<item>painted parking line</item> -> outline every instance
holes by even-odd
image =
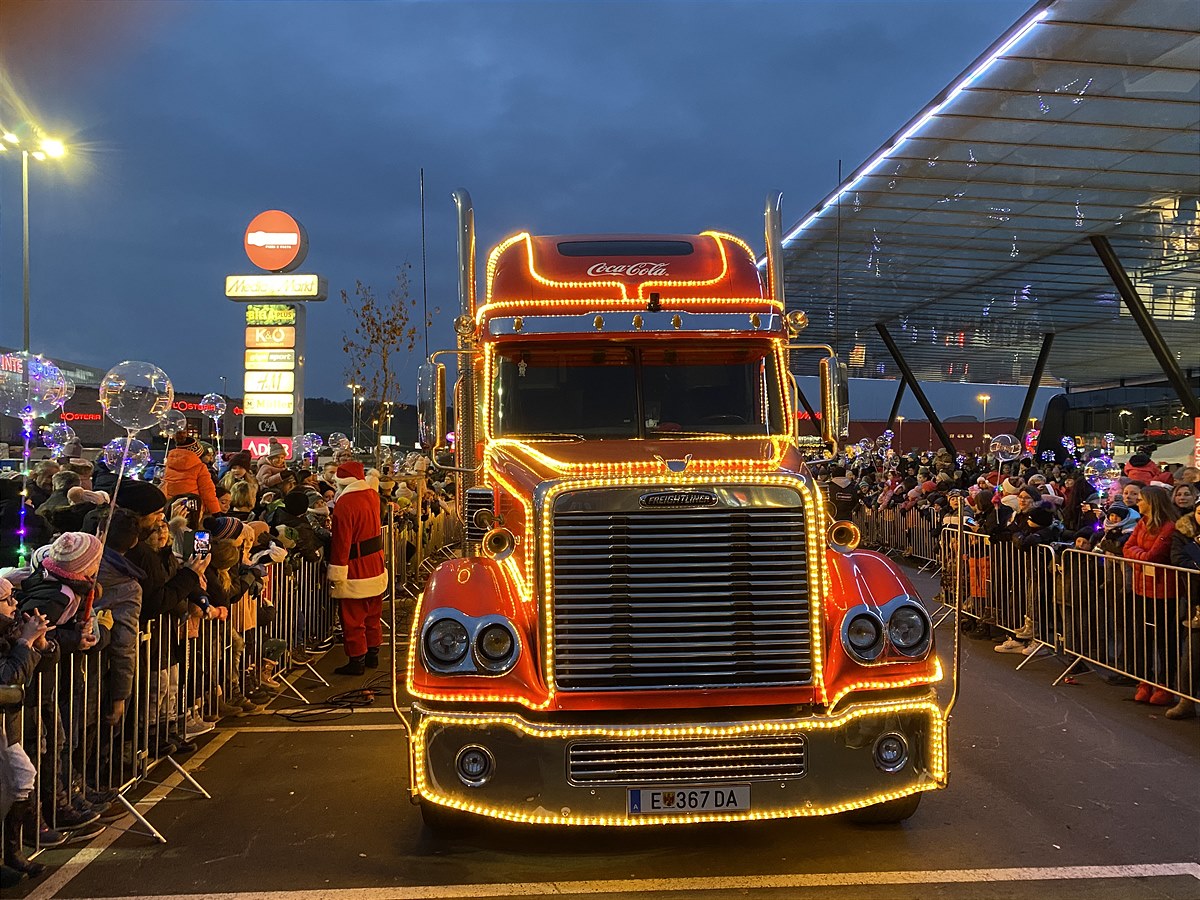
[[[143,895],[140,900],[336,900],[455,900],[572,895],[635,894],[662,892],[738,891],[890,885],[952,884],[1091,880],[1189,876],[1200,880],[1200,863],[1185,863],[1100,866],[1001,868],[732,877],[700,877],[673,879],[645,879],[424,886],[280,891],[262,891],[160,895]]]
[[[50,900],[65,886],[84,871],[90,864],[126,832],[113,826],[108,828],[54,871],[34,890],[28,894],[26,900]],[[174,772],[134,805],[142,815],[146,815],[175,788],[185,781],[180,773]],[[189,774],[199,768],[233,737],[233,733],[223,732],[217,734],[182,765]],[[123,821],[132,820],[128,815]]]

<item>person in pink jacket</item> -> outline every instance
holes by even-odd
[[[334,670],[339,675],[363,675],[366,668],[376,668],[379,663],[379,649],[382,642],[381,618],[383,595],[388,586],[388,575],[385,568],[381,527],[379,495],[367,480],[362,463],[351,461],[340,464],[336,474],[339,490],[331,517],[331,541],[328,559],[328,578],[332,586],[331,595],[339,601],[344,647],[349,662]]]

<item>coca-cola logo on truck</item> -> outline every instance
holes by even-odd
[[[668,275],[668,263],[664,262],[641,261],[632,263],[614,264],[604,262],[596,263],[587,269],[587,275],[594,277],[608,276],[612,275],[634,277],[659,277]]]

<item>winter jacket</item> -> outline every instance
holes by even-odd
[[[1189,515],[1178,520],[1175,524],[1175,530],[1172,536],[1170,559],[1172,565],[1182,568],[1200,570],[1200,526],[1197,525],[1193,516]]]
[[[1155,462],[1147,460],[1143,465],[1134,465],[1132,461],[1125,463],[1123,471],[1126,477],[1147,486],[1154,481],[1162,483],[1170,483],[1170,479]]]
[[[286,466],[276,466],[271,464],[269,460],[265,458],[259,461],[256,476],[261,492],[263,488],[273,487],[277,487],[282,479],[282,475],[287,471]]]
[[[137,667],[138,639],[142,602],[141,580],[146,578],[146,573],[120,554],[110,548],[105,548],[97,579],[104,591],[96,602],[97,614],[109,613],[111,617],[108,660],[109,664],[108,680],[109,696],[114,701],[128,699],[132,694]]]
[[[332,585],[332,597],[337,598],[372,598],[382,595],[388,587],[388,576],[385,570],[378,496],[366,480],[356,480],[343,489],[337,500],[332,513],[332,537],[329,556],[328,577]]]
[[[838,520],[849,520],[861,504],[862,499],[856,484],[849,477],[839,476],[830,480],[828,487],[828,497],[834,508],[834,517]]]
[[[211,473],[198,456],[190,450],[176,447],[167,454],[166,465],[161,488],[168,500],[184,494],[195,494],[199,496],[205,513],[211,515],[220,514],[220,507]]]
[[[41,612],[55,628],[51,635],[65,653],[78,653],[84,625],[91,616],[94,599],[97,593],[91,585],[69,584],[58,580],[40,567],[23,580],[15,592],[19,602],[17,607],[21,613]]]
[[[57,510],[68,507],[71,505],[67,495],[67,489],[52,492],[45,502],[37,507],[36,512],[44,518],[49,519],[51,513]]]
[[[40,652],[19,640],[22,628],[17,620],[0,617],[0,685],[28,687],[37,673],[50,671],[58,659],[58,648],[54,641],[48,641],[45,649]],[[21,703],[0,707],[0,747],[13,745],[21,738],[20,719]],[[27,689],[26,694],[27,703],[29,693]]]
[[[281,527],[290,530],[285,534],[296,543],[292,551],[293,555],[302,557],[305,561],[314,562],[319,560],[322,547],[322,543],[306,516],[295,516],[282,506],[271,512],[265,519],[271,527],[273,535],[278,535]]]
[[[181,618],[186,615],[189,596],[200,591],[201,587],[199,576],[191,569],[181,565],[168,546],[156,551],[141,541],[127,553],[125,558],[144,573],[141,583],[142,587],[142,599],[140,620],[144,625],[163,615]]]
[[[1175,529],[1174,522],[1166,522],[1156,531],[1149,530],[1145,519],[1140,519],[1121,551],[1124,557],[1142,563],[1169,564],[1172,539]],[[1143,597],[1172,599],[1175,595],[1175,577],[1165,569],[1143,565],[1135,565],[1133,575],[1133,591]]]
[[[90,502],[84,502],[54,509],[47,517],[50,524],[55,531],[59,533],[84,531],[87,516],[95,510],[106,508]]]

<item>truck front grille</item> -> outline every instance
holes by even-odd
[[[811,683],[811,631],[803,507],[797,494],[788,490],[792,505],[659,509],[605,509],[603,503],[573,503],[553,515],[553,621],[555,682],[561,690],[592,691],[757,687],[798,685]]]
[[[568,751],[568,778],[574,785],[603,785],[732,783],[802,777],[806,770],[806,747],[803,735],[750,735],[738,738],[713,738],[615,741],[582,741],[572,744]]]

